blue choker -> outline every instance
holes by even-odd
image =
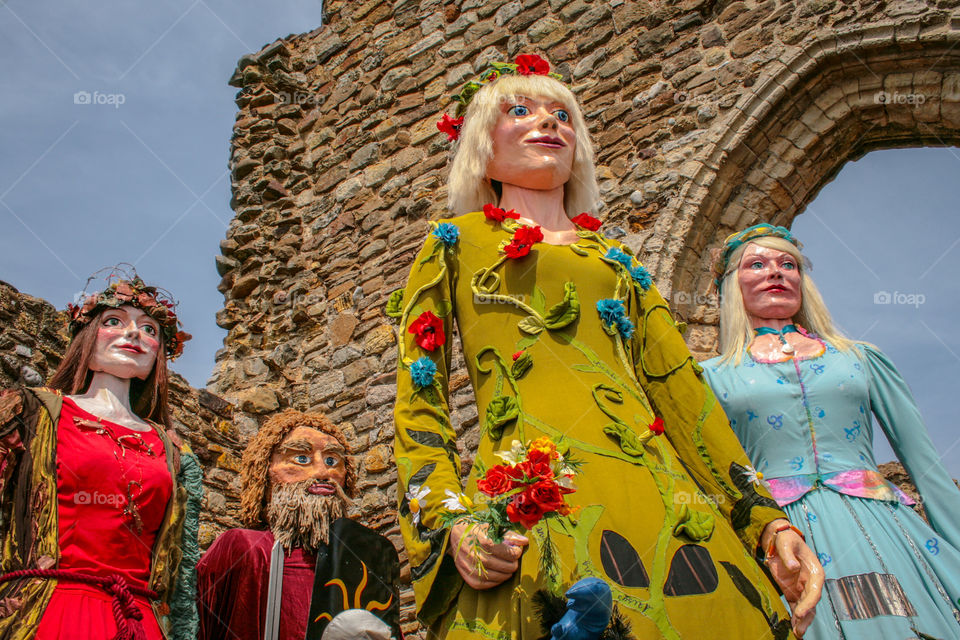
[[[769,335],[777,335],[782,345],[781,351],[786,354],[791,354],[795,351],[794,347],[785,340],[785,334],[790,333],[799,333],[799,331],[794,324],[788,324],[779,330],[768,327],[759,327],[754,329],[754,331],[757,336]]]

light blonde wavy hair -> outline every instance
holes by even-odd
[[[458,148],[451,169],[448,188],[448,208],[456,214],[478,211],[487,203],[499,203],[499,196],[485,175],[493,154],[492,131],[501,114],[500,104],[516,101],[518,97],[548,99],[564,104],[576,135],[576,147],[570,178],[564,187],[564,207],[569,218],[584,212],[596,213],[599,200],[599,190],[595,173],[593,149],[586,124],[575,96],[562,82],[548,76],[538,75],[503,75],[498,80],[484,86],[475,94],[466,111]]]
[[[853,351],[859,355],[859,351],[853,348],[858,342],[848,338],[837,329],[815,284],[808,274],[804,259],[798,248],[790,242],[778,237],[766,236],[754,239],[737,248],[731,255],[721,283],[720,296],[720,334],[721,364],[740,365],[746,348],[754,338],[754,332],[744,305],[738,275],[740,263],[748,246],[755,245],[788,253],[796,260],[801,276],[801,308],[792,320],[840,351]]]

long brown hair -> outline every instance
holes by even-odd
[[[95,347],[102,311],[79,331],[68,347],[60,364],[48,382],[49,387],[60,391],[66,395],[75,395],[84,393],[88,388],[93,375],[90,366]],[[173,428],[168,405],[168,380],[165,351],[162,346],[158,350],[154,366],[147,378],[143,380],[136,378],[130,379],[130,397],[131,407],[136,415],[142,419],[152,421],[167,429]]]

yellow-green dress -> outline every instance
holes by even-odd
[[[401,320],[395,434],[400,524],[409,557],[419,617],[440,638],[534,639],[544,635],[531,603],[534,592],[542,588],[561,594],[582,577],[597,576],[611,585],[615,604],[632,624],[636,638],[791,638],[789,618],[776,590],[757,561],[759,535],[766,524],[784,515],[759,484],[749,462],[645,269],[621,245],[582,227],[574,245],[534,244],[528,255],[507,258],[503,249],[521,225],[510,218],[498,222],[477,211],[432,226],[432,230],[412,267],[406,289],[392,295],[386,311]],[[481,435],[476,457],[489,467],[499,462],[494,453],[545,435],[570,446],[570,453],[584,463],[566,500],[579,508],[570,517],[545,519],[527,533],[530,543],[513,578],[493,589],[477,591],[465,586],[447,552],[448,536],[440,517],[451,494],[476,495],[476,472],[461,479],[459,455],[446,401],[453,319],[457,320],[468,371],[477,398]],[[430,320],[429,312],[441,319],[446,342],[430,351],[419,345],[410,325]],[[558,573],[541,576],[539,558],[548,534],[559,554]],[[666,433],[653,437],[647,427],[662,417]]]

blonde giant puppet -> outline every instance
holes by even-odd
[[[449,182],[449,205],[457,217],[432,226],[404,290],[392,296],[387,312],[401,319],[395,447],[399,476],[399,508],[420,618],[441,638],[542,638],[547,631],[533,604],[536,592],[559,594],[586,577],[600,578],[611,587],[614,602],[639,638],[786,638],[810,624],[823,576],[815,557],[756,479],[748,461],[682,339],[651,278],[626,247],[606,237],[593,215],[598,198],[590,138],[575,97],[538,56],[519,56],[514,64],[497,63],[459,95],[463,119],[445,117],[439,128],[460,139]],[[567,516],[545,519],[528,530],[519,524],[496,545],[482,528],[462,522],[449,526],[448,514],[477,499],[478,464],[464,476],[447,400],[451,334],[456,319],[479,412],[481,439],[470,456],[487,468],[498,463],[496,452],[545,436],[581,462]],[[541,572],[541,556],[549,534],[559,558],[554,571]],[[762,565],[768,551],[767,566],[793,606],[793,625]]]

